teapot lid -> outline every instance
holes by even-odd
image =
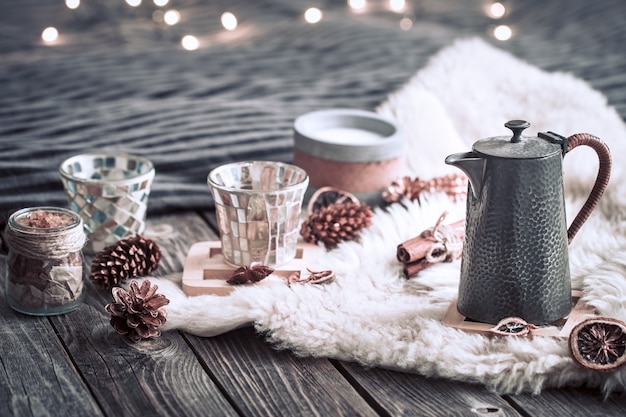
[[[505,158],[529,159],[546,157],[558,153],[562,153],[562,147],[558,144],[545,139],[541,137],[532,137],[522,136],[522,131],[530,126],[529,122],[522,120],[512,120],[507,122],[504,126],[508,128],[513,132],[513,136],[501,136],[482,139],[474,143],[473,150],[484,155]]]

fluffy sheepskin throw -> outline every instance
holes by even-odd
[[[359,241],[346,242],[319,257],[312,269],[333,269],[337,280],[327,285],[239,286],[230,296],[185,296],[179,282],[150,278],[171,301],[167,307],[168,319],[164,329],[178,329],[200,336],[212,336],[252,323],[274,346],[304,355],[320,356],[482,384],[499,393],[540,392],[543,388],[585,384],[608,392],[626,388],[626,368],[612,373],[597,373],[580,367],[571,359],[566,340],[548,337],[491,337],[467,333],[441,324],[444,314],[457,295],[460,261],[435,265],[408,280],[403,277],[401,266],[395,257],[398,244],[433,226],[445,210],[450,221],[464,218],[465,202],[454,202],[435,194],[419,204],[407,202],[376,210],[372,227],[364,231]],[[581,80],[564,73],[546,73],[478,39],[464,39],[441,51],[401,89],[390,96],[377,110],[402,125],[408,137],[406,175],[428,178],[456,171],[442,162],[448,154],[470,150],[472,143],[481,138],[510,134],[503,124],[510,119],[525,119],[532,123],[525,135],[550,130],[566,136],[585,131],[603,139],[612,149],[614,168],[608,189],[596,210],[569,246],[573,287],[583,290],[583,299],[601,315],[626,320],[626,179],[621,171],[626,159],[626,128],[617,113],[607,105],[606,99]],[[597,157],[579,147],[564,157],[567,216],[571,220],[588,194],[597,173]]]

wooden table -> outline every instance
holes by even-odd
[[[287,351],[275,351],[250,326],[211,338],[202,338],[175,331],[165,332],[160,338],[132,345],[126,343],[114,332],[103,306],[112,300],[109,292],[99,290],[90,283],[84,305],[71,314],[49,317],[31,317],[14,312],[4,301],[0,303],[1,346],[0,401],[0,416],[209,416],[486,416],[626,416],[626,396],[617,394],[604,401],[599,390],[575,389],[547,390],[541,395],[497,395],[479,386],[381,369],[367,369],[358,364],[319,358],[300,358]],[[216,239],[212,218],[194,212],[149,219],[150,226],[173,225],[174,233],[157,241],[164,254],[157,276],[181,272],[188,249],[193,243]],[[4,252],[0,257],[0,274],[5,280],[6,256]]]

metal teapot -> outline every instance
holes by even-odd
[[[494,324],[506,317],[519,317],[533,324],[551,323],[567,316],[572,308],[568,245],[597,204],[608,183],[611,167],[611,157],[607,146],[596,137],[583,133],[566,138],[552,132],[539,133],[537,138],[522,136],[522,131],[531,125],[524,120],[511,120],[504,125],[513,131],[513,136],[494,137],[476,141],[471,152],[449,155],[444,161],[463,170],[469,178],[466,217],[466,225],[457,308],[460,313],[472,320]],[[587,145],[595,150],[599,158],[599,172],[590,195],[568,229],[565,211],[562,160],[565,154],[578,145]]]

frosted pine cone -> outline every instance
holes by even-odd
[[[155,294],[158,288],[156,285],[152,286],[149,280],[143,281],[140,287],[136,280],[131,280],[128,291],[120,287],[116,287],[112,289],[113,302],[105,306],[106,311],[112,315],[110,322],[116,332],[132,342],[160,336],[160,326],[166,322],[167,313],[162,307],[169,304],[169,300],[162,294]]]
[[[118,285],[127,279],[149,275],[157,268],[161,258],[161,252],[158,246],[155,242],[140,235],[137,235],[118,242],[103,249],[94,259],[91,266],[91,278],[101,289],[107,289]]]
[[[337,203],[321,208],[316,212],[310,214],[301,227],[300,234],[306,242],[313,243],[323,242],[327,249],[335,248],[339,242],[353,240],[360,234],[361,230],[371,225],[371,220],[373,216],[373,212],[370,206],[365,203],[346,201],[348,202]]]

